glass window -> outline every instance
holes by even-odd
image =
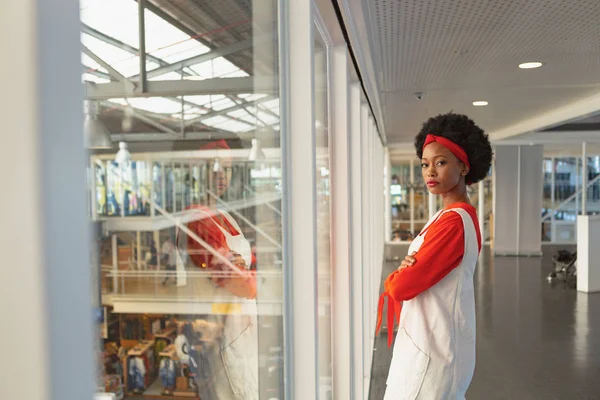
[[[90,213],[103,232],[98,249],[102,320],[98,328],[98,391],[138,398],[169,396],[208,399],[240,398],[249,399],[283,399],[284,382],[282,212],[282,172],[279,124],[278,10],[276,1],[225,2],[221,1],[181,2],[177,7],[146,1],[145,33],[147,92],[142,95],[126,88],[139,86],[140,45],[138,4],[130,0],[81,0],[84,78],[88,100],[98,107],[89,108],[90,117],[104,128],[85,133],[96,138],[108,129],[113,146],[109,149],[91,148]],[[329,220],[329,183],[327,90],[320,97],[317,133],[324,156],[319,158],[319,210],[326,224]],[[323,271],[329,272],[329,227],[324,225],[319,253]],[[323,318],[330,318],[328,275],[324,272],[322,285]],[[220,93],[210,81],[235,78],[237,83]],[[271,89],[256,89],[254,79],[272,80]],[[99,94],[109,89],[110,97]]]

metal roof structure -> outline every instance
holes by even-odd
[[[252,10],[248,2],[240,0],[225,0],[217,2],[166,0],[81,0],[82,77],[87,98],[100,101],[100,117],[111,133],[136,140],[135,134],[145,134],[149,141],[163,138],[177,140],[192,137],[197,139],[206,138],[252,135],[257,129],[279,131],[279,105],[277,78],[275,71],[277,36],[267,25],[263,34],[253,26]],[[269,57],[270,52],[261,52],[259,57],[254,57],[254,50],[261,45],[275,47],[275,56]],[[261,71],[262,77],[255,76],[254,69]]]

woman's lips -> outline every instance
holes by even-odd
[[[428,187],[434,187],[440,184],[438,183],[440,182],[434,181],[428,181],[427,184]]]

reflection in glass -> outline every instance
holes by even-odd
[[[127,142],[132,162],[115,163],[115,151],[91,152],[91,214],[102,227],[100,254],[103,316],[98,374],[98,392],[113,392],[119,397],[151,398],[161,396],[223,400],[283,398],[283,266],[281,197],[282,182],[279,116],[280,112],[277,2],[271,0],[248,2],[226,1],[180,2],[176,8],[168,2],[147,1],[141,14],[138,2],[122,0],[81,0],[83,79],[88,97],[99,100],[99,118],[108,128],[114,141]],[[140,96],[140,17],[144,17],[147,91]],[[252,139],[258,139],[266,157],[249,159]],[[212,89],[230,77],[239,79],[224,94]],[[256,89],[254,80],[273,83]],[[323,182],[324,192],[328,197],[328,185]]]

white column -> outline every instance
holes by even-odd
[[[3,3],[0,15],[0,47],[11,56],[0,66],[0,81],[4,94],[1,104],[3,131],[19,133],[0,135],[0,167],[3,172],[0,214],[0,250],[5,273],[0,294],[0,312],[4,327],[0,336],[3,345],[3,358],[6,362],[0,387],[0,398],[36,400],[57,399],[71,400],[92,398],[93,378],[92,333],[89,218],[87,212],[85,168],[89,163],[83,143],[83,102],[81,86],[80,25],[78,2],[22,0]]]
[[[481,237],[482,243],[485,243],[485,190],[484,181],[480,181],[478,184],[478,218],[480,227]]]
[[[351,194],[350,198],[351,218],[351,255],[352,277],[351,281],[352,287],[352,299],[351,303],[352,311],[353,350],[353,367],[354,399],[362,399],[363,389],[364,352],[363,354],[365,332],[363,307],[364,303],[363,284],[363,251],[362,247],[363,237],[362,212],[362,188],[363,182],[361,178],[363,152],[361,145],[361,86],[357,83],[353,83],[351,89],[351,111],[350,116],[351,120],[350,159],[350,176]]]
[[[318,363],[317,316],[316,205],[315,180],[316,163],[315,156],[314,64],[313,41],[313,2],[295,1],[279,5],[287,11],[282,26],[286,26],[289,43],[284,43],[289,57],[281,70],[288,85],[283,85],[288,111],[288,129],[283,129],[283,153],[287,155],[283,160],[283,170],[285,174],[284,189],[290,194],[284,207],[285,244],[284,249],[287,267],[284,271],[286,282],[284,293],[286,300],[285,320],[288,349],[288,387],[292,394],[285,398],[312,399],[318,398]]]
[[[581,215],[587,215],[587,194],[588,174],[587,151],[586,144],[584,141],[582,144],[582,184],[583,182],[582,189],[582,200]]]
[[[367,171],[367,167],[369,160],[368,146],[369,124],[369,112],[367,104],[361,104],[361,131],[360,135],[361,145],[361,173],[360,178],[362,185],[362,205],[361,209],[362,227],[362,243],[360,244],[362,248],[362,274],[363,306],[363,374],[362,378],[364,382],[363,387],[368,390],[367,387],[369,383],[368,378],[370,376],[371,368],[370,358],[372,353],[370,345],[370,339],[372,334],[370,332],[370,286],[369,279],[372,266],[370,260],[370,231],[369,180],[370,178]]]
[[[495,170],[494,195],[496,199],[495,206],[494,241],[495,253],[499,255],[519,255],[528,256],[541,254],[540,214],[542,205],[543,189],[543,146],[497,146],[495,154]]]
[[[600,272],[597,261],[600,257],[600,248],[597,244],[597,238],[600,233],[600,216],[595,215],[591,216],[584,215],[577,217],[577,290],[584,293],[596,292],[600,292]]]
[[[330,142],[332,157],[331,161],[332,233],[332,306],[333,330],[332,334],[333,342],[333,388],[336,398],[345,399],[355,398],[351,393],[351,354],[353,349],[351,345],[350,306],[351,299],[350,284],[350,229],[349,216],[351,212],[349,202],[351,189],[349,175],[350,162],[349,155],[349,102],[348,59],[346,46],[335,47],[333,54],[333,90],[334,124]]]

